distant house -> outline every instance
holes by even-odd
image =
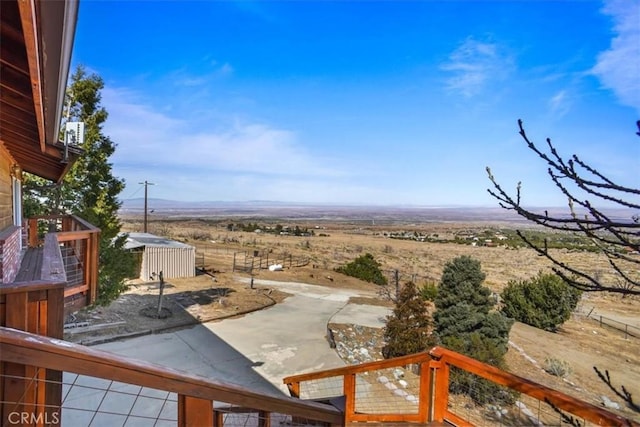
[[[195,247],[163,237],[157,236],[147,233],[128,233],[128,238],[125,247],[126,249],[139,254],[140,273],[139,278],[145,280],[153,280],[157,274],[162,271],[164,279],[195,276]]]

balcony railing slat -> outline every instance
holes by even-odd
[[[41,273],[36,279],[41,279],[68,282],[64,297],[71,297],[78,294],[84,294],[86,298],[75,308],[94,303],[97,299],[98,293],[98,257],[100,229],[73,215],[57,216],[44,216],[28,218],[29,242],[30,250],[42,244],[44,248],[42,259]],[[48,231],[44,236],[44,240],[40,240],[38,234],[38,225],[40,221],[46,222]],[[60,248],[62,243],[65,248]],[[65,249],[64,253],[61,249]]]
[[[628,425],[627,420],[602,408],[577,399],[555,390],[522,377],[517,376],[458,353],[440,347],[436,347],[430,351],[431,356],[445,362],[498,384],[508,387],[542,401],[548,401],[558,408],[600,425]]]
[[[304,402],[290,397],[265,395],[231,384],[210,380],[166,367],[127,358],[118,355],[47,337],[38,336],[6,328],[0,328],[0,341],[3,351],[0,357],[4,361],[20,363],[128,383],[167,391],[211,401],[220,401],[239,406],[248,407],[270,412],[277,412],[333,424],[342,424],[343,416],[340,411],[328,405],[311,402]]]
[[[542,403],[549,402],[558,409],[595,424],[603,426],[629,426],[640,427],[640,424],[608,411],[603,408],[582,401],[565,394],[468,357],[440,347],[435,347],[432,351],[403,357],[286,377],[284,381],[293,396],[300,396],[301,384],[308,381],[312,384],[318,380],[323,380],[334,377],[342,377],[346,402],[345,417],[347,422],[357,421],[378,422],[400,421],[448,423],[455,425],[468,426],[473,424],[465,419],[459,414],[450,411],[449,404],[450,367],[454,366],[490,381],[507,387],[534,398]],[[420,362],[418,414],[360,413],[351,401],[357,403],[358,396],[352,385],[355,373],[372,372],[376,370],[403,367]]]

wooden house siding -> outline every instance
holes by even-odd
[[[13,217],[12,181],[11,174],[11,167],[13,163],[12,159],[4,147],[0,143],[0,231],[14,224]]]
[[[9,283],[14,280],[19,269],[21,256],[21,248],[20,241],[22,238],[22,232],[21,228],[14,225],[13,202],[13,185],[11,173],[11,169],[15,162],[4,146],[0,142],[0,283]]]

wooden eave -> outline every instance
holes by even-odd
[[[18,0],[0,0],[0,141],[23,170],[56,182],[60,182],[80,151],[73,148],[69,150],[68,161],[63,162],[64,146],[59,140],[59,128],[70,61],[71,50],[77,17],[78,1]]]

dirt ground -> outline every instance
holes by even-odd
[[[446,261],[460,255],[469,255],[479,260],[487,277],[484,285],[499,293],[508,281],[528,278],[549,267],[542,258],[525,249],[475,247],[445,243],[425,243],[381,238],[371,230],[355,231],[344,225],[332,229],[329,224],[322,227],[325,237],[304,237],[260,235],[254,233],[228,232],[223,226],[213,227],[198,221],[188,221],[177,226],[174,221],[163,225],[163,235],[179,239],[196,246],[202,263],[215,277],[204,275],[191,279],[168,279],[163,306],[171,311],[172,316],[166,319],[156,319],[142,315],[142,311],[157,312],[158,283],[135,283],[128,292],[109,306],[78,313],[75,319],[67,319],[78,327],[66,329],[65,338],[76,342],[93,343],[121,334],[147,333],[209,320],[220,319],[269,306],[286,298],[286,294],[261,286],[251,290],[247,283],[251,276],[245,272],[233,271],[233,260],[238,254],[267,253],[273,260],[281,254],[309,259],[305,266],[273,272],[265,269],[254,269],[253,276],[257,279],[292,281],[328,286],[357,289],[368,295],[354,302],[372,304],[389,304],[379,296],[380,287],[337,273],[333,269],[367,252],[372,253],[386,271],[400,270],[400,283],[414,277],[419,285],[428,281],[437,282]],[[604,294],[585,294],[572,320],[566,322],[558,333],[551,333],[517,323],[512,328],[510,339],[512,345],[507,355],[508,371],[564,392],[599,406],[603,404],[602,395],[618,404],[620,409],[609,409],[640,421],[640,414],[632,412],[623,402],[595,373],[594,366],[603,371],[607,370],[618,391],[623,384],[636,400],[640,398],[640,299]],[[607,266],[592,253],[567,252],[562,255],[575,265],[603,272]],[[570,366],[570,372],[564,379],[548,374],[544,369],[547,359],[556,359]],[[601,326],[597,320],[601,315],[630,328],[636,336],[625,335],[623,331]],[[438,225],[441,234],[455,225]],[[204,233],[205,238],[192,239],[197,233]],[[237,277],[243,277],[245,282],[239,283]]]
[[[66,319],[64,339],[89,345],[110,340],[115,338],[159,332],[204,322],[242,315],[249,312],[265,308],[283,300],[287,295],[281,291],[257,285],[252,289],[249,284],[240,283],[228,274],[219,274],[214,277],[202,275],[191,278],[168,279],[164,285],[162,302],[159,308],[160,282],[147,282],[135,281],[130,285],[129,290],[108,306],[85,309],[75,313]]]

